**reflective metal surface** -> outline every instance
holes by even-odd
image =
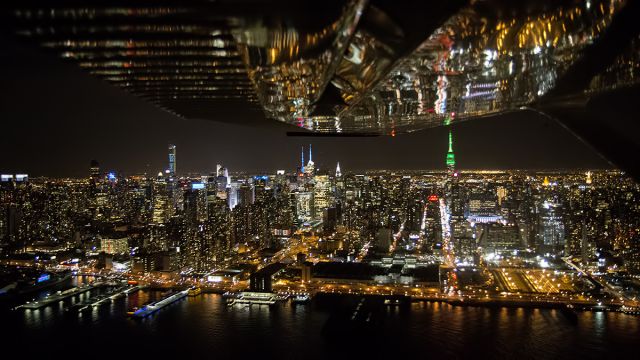
[[[589,85],[587,92],[598,92],[614,90],[623,87],[631,86],[638,83],[640,79],[640,37],[635,37],[622,54],[618,55],[612,63],[603,71],[593,77]]]
[[[248,69],[249,77],[253,81],[260,101],[267,116],[285,122],[302,117],[310,116],[314,104],[319,98],[330,79],[352,35],[366,2],[362,0],[347,1],[341,10],[327,20],[325,25],[311,31],[302,31],[288,25],[286,21],[273,21],[273,19],[260,19],[234,31],[238,47]]]
[[[453,121],[514,109],[533,103],[556,85],[557,80],[608,27],[613,17],[625,4],[621,1],[585,2],[569,7],[561,7],[534,15],[511,17],[492,17],[473,6],[467,7],[451,18],[437,30],[412,54],[397,64],[381,82],[354,105],[343,109],[339,115],[342,131],[375,130],[388,134],[415,130],[449,123]],[[637,64],[624,60],[617,61],[623,68],[611,67],[604,78],[617,85],[621,81],[612,74],[629,73],[625,66],[637,69]],[[627,82],[635,82],[637,78],[631,75],[626,77]],[[633,49],[628,56],[637,58],[637,49]],[[327,131],[340,131],[327,124]],[[607,81],[594,79],[594,84]]]
[[[211,119],[219,107],[253,108],[264,113],[264,117],[311,131],[329,133],[398,134],[531,106],[558,96],[596,94],[639,84],[639,41],[637,29],[615,29],[620,14],[631,11],[630,0],[541,0],[537,1],[459,0],[433,4],[417,1],[352,0],[302,4],[291,0],[187,1],[99,1],[92,5],[73,0],[50,1],[30,0],[17,3],[2,19],[10,31],[78,64],[92,74],[181,116]],[[598,62],[600,47],[605,53],[594,73],[581,71],[590,62]],[[602,43],[619,37],[615,33],[627,34],[616,46],[602,47]]]

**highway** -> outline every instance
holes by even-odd
[[[637,308],[640,307],[640,301],[635,300],[628,297],[616,289],[604,279],[587,271],[582,269],[576,264],[572,262],[570,258],[566,257],[562,259],[568,266],[583,274],[588,277],[593,281],[601,286],[608,293],[612,296],[619,300],[624,305]]]
[[[455,258],[453,246],[451,239],[450,215],[449,208],[444,198],[440,198],[439,201],[440,214],[442,231],[442,248],[444,260],[444,265],[451,268],[455,267]]]

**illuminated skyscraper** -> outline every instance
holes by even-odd
[[[300,172],[304,173],[305,169],[304,156],[304,146],[302,146],[301,149],[301,163]]]
[[[184,210],[185,218],[189,223],[195,227],[196,224],[200,224],[206,221],[207,217],[207,192],[204,183],[192,183],[191,189],[187,190],[184,194]]]
[[[340,168],[340,164],[338,162],[337,166],[334,181],[335,182],[334,187],[334,196],[336,200],[336,201],[341,202],[342,198],[345,193],[345,182]]]
[[[233,210],[239,202],[238,195],[238,191],[241,185],[239,182],[233,182],[228,184],[227,185],[227,190],[226,188],[227,196],[227,202],[230,209]]]
[[[562,205],[556,202],[546,201],[541,204],[541,208],[539,209],[540,219],[540,227],[541,243],[545,248],[547,250],[560,251],[564,249],[565,243],[565,229],[562,217]]]
[[[452,133],[450,129],[449,134],[449,146],[448,151],[446,157],[446,163],[448,175],[452,176],[455,172],[455,156],[453,150],[453,142]]]
[[[312,176],[314,175],[315,167],[314,163],[312,159],[312,147],[310,143],[309,148],[309,160],[304,168],[303,172],[310,176]]]
[[[242,184],[239,188],[237,192],[237,196],[238,204],[240,204],[246,206],[253,204],[255,199],[255,188],[252,186],[248,184]]]
[[[313,192],[296,192],[295,195],[296,213],[298,221],[302,223],[307,222],[313,220],[314,216],[313,197]]]
[[[322,219],[323,211],[327,208],[333,205],[333,201],[332,196],[330,179],[328,175],[316,175],[314,177],[313,198],[314,214],[318,219]]]
[[[227,199],[227,188],[229,184],[228,182],[228,178],[229,177],[225,176],[226,169],[222,167],[218,170],[217,171],[218,175],[216,179],[216,196],[221,199]]]
[[[100,177],[100,169],[98,161],[94,160],[91,160],[90,167],[90,178],[94,183],[98,181]]]
[[[169,173],[170,178],[174,178],[176,174],[176,146],[172,144],[169,144],[168,151],[169,149],[169,169],[168,167]]]
[[[231,182],[231,175],[230,177],[228,168],[224,168],[223,176],[224,175],[226,177],[227,181],[227,185],[228,187]]]
[[[153,195],[152,206],[152,218],[151,222],[154,224],[163,224],[167,222],[171,214],[171,209],[169,209],[169,196],[167,184],[165,179],[161,171],[153,183],[152,191]]]

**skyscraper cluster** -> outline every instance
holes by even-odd
[[[125,175],[102,170],[97,161],[91,161],[87,179],[40,179],[3,175],[0,185],[0,235],[2,256],[9,257],[25,254],[39,254],[39,259],[55,256],[59,259],[83,257],[88,261],[96,256],[110,257],[128,264],[132,272],[167,274],[205,274],[214,269],[240,264],[260,264],[262,254],[276,253],[299,241],[311,241],[315,261],[378,262],[385,256],[413,256],[431,261],[450,255],[455,263],[477,265],[487,261],[531,261],[532,255],[549,262],[564,256],[576,256],[585,267],[615,267],[636,273],[640,271],[640,250],[636,236],[640,227],[639,188],[632,180],[615,171],[568,172],[478,171],[457,172],[453,150],[453,137],[450,132],[444,171],[400,172],[395,171],[343,172],[342,166],[316,166],[311,147],[301,149],[302,164],[294,170],[278,170],[271,174],[235,174],[219,163],[213,173],[202,175],[184,175],[177,172],[176,145],[168,146],[168,168],[155,175]]]

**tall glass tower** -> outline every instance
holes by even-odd
[[[176,171],[176,146],[172,144],[169,144],[168,151],[169,149],[169,166],[168,171],[169,169],[169,175],[171,178],[175,177]]]

